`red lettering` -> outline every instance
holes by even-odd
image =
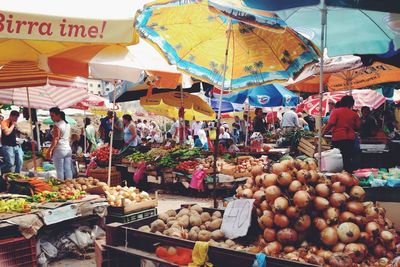
[[[8,23],[7,27],[7,31],[10,33],[14,32],[14,30],[12,28],[12,23],[13,15],[9,15],[9,19],[7,21],[7,25]]]
[[[16,33],[20,33],[21,27],[22,25],[26,25],[27,23],[28,22],[24,21],[17,20],[16,23]]]
[[[5,19],[5,17],[1,12],[0,14],[0,32],[4,30],[4,24],[3,23]]]
[[[84,25],[80,25],[68,24],[69,30],[68,36],[71,36],[78,37],[80,30],[81,34],[80,32],[81,37],[86,37],[85,28],[85,26]]]
[[[64,19],[63,19],[61,24],[60,22],[60,29],[61,27],[60,31],[60,35],[62,36],[66,36],[67,34],[65,31],[65,27],[66,19]]]
[[[28,34],[32,34],[32,33],[34,26],[38,26],[40,24],[37,22],[29,21],[27,22],[28,24]]]
[[[54,33],[51,31],[51,27],[52,25],[53,24],[44,22],[40,24],[39,29],[39,34],[42,35],[46,35],[50,36]]]
[[[98,27],[96,26],[90,26],[88,29],[88,36],[91,38],[96,38],[98,33]]]

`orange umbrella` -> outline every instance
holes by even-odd
[[[400,73],[400,68],[379,62],[376,62],[370,66],[362,67],[349,70],[344,70],[336,73],[324,74],[324,83],[328,90],[329,91],[339,91],[366,88],[373,85],[391,82],[395,82],[399,81]],[[304,92],[319,93],[319,83],[320,75],[313,75],[308,78],[288,86],[292,90]]]

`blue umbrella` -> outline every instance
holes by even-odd
[[[221,106],[221,113],[225,113],[238,111],[242,111],[243,109],[243,103],[235,103],[237,104],[227,101],[222,101]],[[218,112],[219,100],[214,98],[215,99],[211,99],[209,103],[212,109],[216,112]]]
[[[294,93],[290,91],[283,86],[279,84],[269,84],[267,85],[259,86],[246,90],[244,90],[226,97],[223,97],[224,100],[228,102],[243,104],[247,99],[250,106],[259,107],[267,107],[290,106],[295,106],[300,103],[299,97]]]

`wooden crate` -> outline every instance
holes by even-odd
[[[95,168],[97,169],[93,169],[89,170],[89,176],[90,176],[99,180],[99,181],[107,183],[108,179],[108,168]],[[110,186],[114,186],[121,185],[121,173],[118,171],[117,171],[116,167],[112,167],[111,169]]]
[[[301,138],[299,143],[298,150],[304,154],[309,157],[314,157],[314,153],[318,153],[318,145],[313,139],[309,139]],[[322,139],[322,145],[321,147],[322,151],[328,150],[331,149],[330,145],[327,143],[325,139]]]

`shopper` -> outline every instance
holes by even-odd
[[[208,141],[206,133],[203,129],[200,129],[198,132],[198,139],[196,139],[194,143],[194,147],[204,148],[202,149],[207,150],[208,150]]]
[[[361,109],[361,117],[360,136],[362,138],[370,138],[376,136],[378,128],[377,126],[377,122],[376,120],[372,115],[370,108],[364,105]]]
[[[55,124],[53,128],[52,136],[53,136],[51,145],[47,153],[46,158],[48,159],[52,159],[57,173],[57,178],[62,180],[72,178],[72,151],[70,145],[70,126],[67,122],[65,118],[65,113],[61,111],[58,107],[54,107],[50,109],[50,116]]]
[[[4,159],[4,163],[2,166],[2,173],[12,172],[19,173],[21,170],[23,162],[23,152],[20,145],[17,142],[17,122],[20,115],[21,114],[17,111],[14,110],[10,112],[9,118],[2,121],[1,124],[1,129],[2,133],[1,135],[2,151]]]
[[[303,118],[303,114],[299,112],[300,113],[297,113],[299,124],[301,129],[303,129],[307,131],[310,131],[309,125],[305,119]]]
[[[85,153],[87,152],[91,152],[90,153],[97,149],[96,131],[93,125],[91,125],[91,119],[89,118],[85,118],[84,121],[84,129],[86,137],[87,147]]]
[[[127,114],[123,115],[122,119],[124,127],[123,134],[124,132],[123,138],[125,146],[131,147],[135,147],[138,146],[139,142],[139,137],[137,134],[136,128],[134,122],[133,124],[131,115]]]
[[[179,121],[175,119],[173,119],[173,121],[169,130],[167,133],[167,138],[169,138],[175,140],[176,140],[177,134],[178,136],[179,126]]]
[[[282,119],[281,126],[284,132],[289,132],[295,130],[296,128],[300,128],[300,126],[298,116],[295,111],[295,108],[291,108],[291,109],[283,113]]]
[[[203,123],[200,121],[197,121],[193,122],[191,129],[192,133],[191,133],[193,137],[193,139],[195,142],[198,137],[198,131],[203,128]]]
[[[355,131],[360,128],[360,119],[357,113],[352,110],[352,108],[354,105],[354,97],[347,95],[342,98],[340,102],[340,107],[335,108],[332,112],[326,126],[322,129],[322,137],[332,129],[332,146],[340,150],[343,158],[343,162],[344,170],[352,173],[353,167],[353,161],[355,150],[355,143],[356,135]]]
[[[123,121],[119,118],[117,116],[115,112],[114,111],[113,118],[114,122],[113,137],[113,148],[120,150],[124,145],[124,126]]]
[[[265,117],[261,108],[256,108],[255,111],[256,116],[253,121],[253,131],[256,132],[265,133],[266,131],[266,126]]]
[[[112,123],[113,113],[112,111],[108,111],[107,114],[108,115],[100,120],[99,132],[101,140],[105,143],[105,144],[110,142],[110,133],[112,129]]]

